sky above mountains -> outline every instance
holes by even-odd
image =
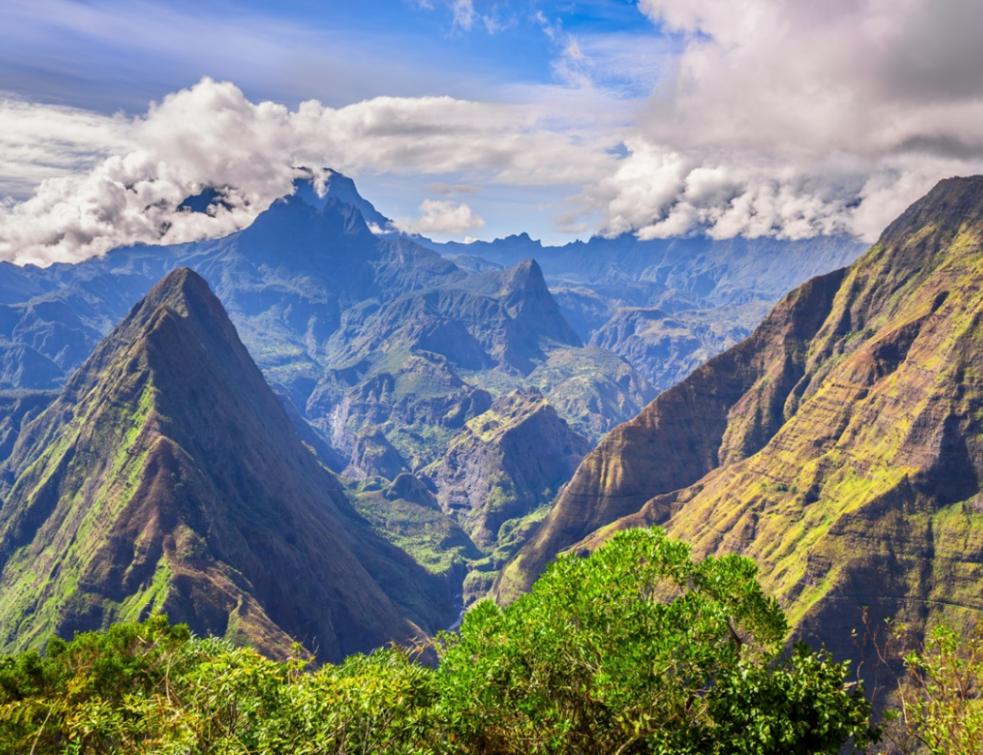
[[[983,47],[983,5],[976,0],[788,0],[611,0],[604,2],[510,0],[373,0],[361,3],[222,0],[207,3],[104,0],[4,0],[0,16],[0,258],[22,262],[71,261],[126,243],[188,240],[227,233],[243,225],[289,188],[297,165],[328,165],[354,177],[364,195],[407,230],[441,238],[486,238],[524,231],[554,243],[598,233],[634,232],[645,239],[690,233],[798,238],[834,232],[873,238],[887,221],[942,177],[983,170]],[[178,213],[180,201],[208,185],[229,188],[228,205],[209,215]]]

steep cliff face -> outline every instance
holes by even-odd
[[[916,633],[943,616],[960,623],[983,612],[983,373],[983,177],[945,180],[888,227],[877,244],[849,269],[815,279],[787,297],[748,340],[717,358],[653,402],[638,418],[618,428],[585,460],[538,533],[508,567],[497,588],[504,599],[522,589],[561,549],[591,547],[621,527],[660,524],[692,544],[698,554],[740,551],[761,564],[763,584],[784,604],[800,634],[821,640],[844,655],[857,653],[850,630],[888,618],[907,623]]]
[[[228,636],[276,655],[286,654],[295,639],[327,661],[440,626],[454,612],[447,590],[400,551],[374,535],[349,504],[339,483],[307,447],[239,340],[220,303],[197,274],[181,268],[167,275],[100,345],[46,410],[24,427],[5,467],[4,479],[10,481],[0,513],[0,640],[6,648],[36,644],[55,631],[62,635],[161,610],[199,632]]]

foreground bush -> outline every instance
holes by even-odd
[[[693,563],[687,545],[667,539],[660,530],[633,530],[618,535],[589,558],[560,558],[526,595],[504,611],[489,601],[478,605],[468,614],[459,635],[446,635],[440,640],[439,712],[470,750],[485,752],[748,752],[837,752],[851,735],[861,741],[867,734],[868,705],[859,690],[845,688],[846,666],[798,648],[790,661],[777,662],[788,627],[778,605],[760,590],[753,561],[735,555]]]
[[[505,610],[485,601],[468,613],[459,633],[440,635],[435,644],[440,663],[435,670],[413,662],[403,650],[386,649],[311,671],[303,660],[275,662],[220,640],[191,638],[185,626],[171,626],[161,617],[51,643],[44,654],[31,652],[0,659],[0,752],[320,753],[405,752],[700,752],[741,753],[838,752],[846,742],[865,743],[869,706],[858,689],[845,686],[847,667],[799,647],[789,659],[779,657],[787,626],[777,605],[760,591],[753,562],[734,556],[693,563],[687,547],[652,529],[620,534],[589,558],[561,557],[526,595]]]
[[[937,755],[952,753],[983,753],[983,622],[967,635],[961,634],[947,626],[938,626],[933,630],[921,651],[908,653],[904,658],[906,674],[899,685],[894,708],[889,713],[888,739],[894,751],[902,753],[930,753]]]

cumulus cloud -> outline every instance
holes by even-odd
[[[839,0],[829,3],[746,0],[738,4],[707,0],[639,0],[640,9],[684,44],[672,76],[658,83],[623,164],[590,194],[607,209],[607,232],[636,230],[645,238],[703,229],[715,236],[772,235],[794,238],[832,232],[850,232],[869,239],[875,236],[887,221],[944,175],[983,171],[983,45],[979,44],[983,5],[975,0]]]
[[[470,231],[483,227],[485,223],[484,219],[477,215],[468,204],[444,200],[426,199],[420,205],[420,216],[415,219],[396,220],[396,227],[406,232],[438,237],[455,237]]]
[[[120,245],[142,242],[176,243],[224,234],[246,225],[276,198],[289,192],[298,166],[330,166],[344,172],[399,172],[437,176],[454,175],[521,185],[583,183],[603,173],[612,160],[601,142],[592,143],[554,120],[544,124],[542,114],[527,106],[472,102],[446,97],[378,98],[335,109],[310,100],[293,110],[274,102],[251,103],[235,85],[205,79],[193,87],[169,95],[139,118],[111,120],[110,129],[93,140],[115,154],[95,162],[91,169],[44,179],[30,199],[0,207],[0,259],[43,264],[81,259]],[[176,211],[182,200],[208,186],[230,187],[227,203],[208,214]],[[51,130],[72,132],[80,114],[59,109],[29,110],[30,118],[48,118]],[[0,131],[22,132],[23,108],[0,108]]]
[[[379,97],[336,108],[311,100],[292,109],[276,102],[251,102],[237,86],[208,79],[164,98],[139,117],[113,117],[13,100],[0,100],[0,235],[0,259],[41,263],[76,260],[133,242],[180,242],[228,233],[247,224],[274,199],[289,191],[298,166],[330,166],[355,176],[393,174],[428,177],[434,194],[403,227],[423,233],[456,235],[481,226],[471,207],[448,200],[472,186],[544,187],[552,197],[569,196],[551,205],[564,232],[635,233],[643,239],[701,232],[720,239],[736,235],[796,238],[846,232],[868,239],[941,177],[983,171],[983,45],[979,44],[983,5],[977,0],[831,0],[825,3],[760,0],[639,0],[637,7],[653,21],[652,34],[573,36],[539,10],[532,17],[555,52],[556,85],[524,84],[500,90],[499,102],[481,102],[449,97]],[[419,4],[449,12],[458,28],[478,27],[488,6],[465,0],[434,0]],[[226,202],[207,213],[177,212],[178,203],[207,186],[230,187]]]

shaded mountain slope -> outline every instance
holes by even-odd
[[[0,391],[0,462],[7,459],[14,447],[20,434],[21,428],[45,409],[57,396],[57,392],[53,390],[49,391],[16,389],[18,390]]]
[[[593,545],[619,528],[657,523],[691,543],[699,554],[736,551],[757,559],[765,586],[783,602],[801,634],[820,639],[843,655],[856,653],[850,629],[861,628],[866,614],[874,628],[887,618],[907,624],[916,634],[943,616],[960,623],[983,612],[983,504],[979,493],[983,469],[983,216],[983,177],[945,180],[888,227],[877,244],[851,268],[811,281],[782,301],[750,339],[707,364],[613,433],[585,460],[539,532],[511,565],[498,588],[503,598],[514,594],[560,549]]]
[[[34,645],[52,632],[66,634],[161,610],[198,631],[228,636],[276,655],[287,652],[294,638],[327,661],[439,627],[454,613],[446,590],[403,553],[374,535],[348,503],[338,482],[305,445],[243,346],[222,307],[200,276],[181,268],[163,279],[106,339],[67,384],[59,397],[23,430],[5,468],[11,482],[0,511],[0,630],[4,647]]]

